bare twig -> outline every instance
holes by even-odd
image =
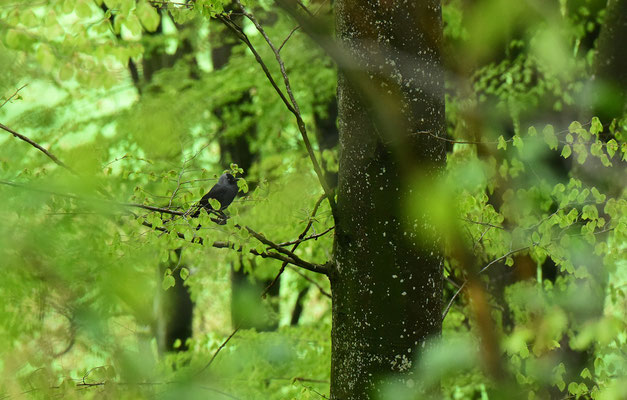
[[[480,270],[479,273],[481,273],[488,269],[490,266],[508,257],[513,254],[529,249],[529,248],[533,246],[529,245],[531,246],[526,246],[510,251],[502,256],[497,258],[493,260]]]
[[[200,374],[208,368],[209,368],[216,358],[219,353],[240,329],[240,326],[237,326],[233,331],[226,339],[218,348],[214,353],[208,363],[201,369],[196,373],[196,376]]]
[[[275,250],[279,253],[283,254],[290,263],[311,271],[324,274],[328,274],[328,269],[326,265],[323,265],[310,263],[302,259],[292,252],[288,250],[283,248],[275,243],[271,241],[266,238],[261,234],[256,232],[249,227],[246,226],[245,228],[247,232],[248,232],[259,241]],[[264,252],[272,258],[277,258],[274,253]]]
[[[306,237],[297,239],[292,241],[280,243],[277,245],[282,246],[287,246],[297,244],[299,244],[306,241],[314,239],[315,240],[325,235],[336,227],[333,226],[329,228],[318,234],[314,234]]]
[[[475,224],[482,225],[486,226],[503,230],[505,230],[505,228],[501,226],[496,225],[489,223],[479,221],[475,221],[470,219],[464,218],[461,219],[464,220],[464,221]]]
[[[303,3],[301,0],[296,0],[297,4],[311,17],[314,17],[314,13],[313,15],[309,10]]]
[[[317,287],[321,294],[329,298],[332,298],[332,295],[325,290],[320,284],[308,276],[302,271],[298,268],[296,268],[292,266],[287,266],[289,267],[295,272],[303,278],[312,284]]]
[[[483,272],[492,265],[514,254],[528,249],[534,245],[530,245],[513,250],[493,260],[480,270],[479,273]],[[469,281],[467,277],[456,292],[452,297],[444,311],[442,315],[442,320],[445,318],[451,307],[455,299],[460,293]]]
[[[61,161],[54,155],[40,145],[29,138],[0,123],[0,128],[10,133],[14,136],[28,143],[32,146],[36,148],[43,153],[54,162],[58,165],[62,167],[75,174],[77,174],[71,168]]]
[[[267,67],[242,30],[226,16],[218,16],[219,19],[227,25],[249,48],[264,71],[273,86],[289,110],[295,116],[299,130],[315,172],[329,202],[333,213],[335,213],[335,202],[334,195],[325,178],[310,141],[305,124],[302,118],[298,104],[293,94],[289,78],[286,71],[284,63],[278,50],[263,28],[254,16],[245,9],[239,0],[235,0],[245,16],[251,21],[273,51],[281,72],[289,99],[289,101],[275,83]]]
[[[293,245],[291,251],[294,252],[302,241],[303,238],[307,233],[313,224],[314,218],[318,210],[321,203],[325,198],[324,194],[319,197],[315,204],[310,216],[308,223],[305,228],[299,236],[297,241]],[[264,290],[261,297],[264,298],[269,291],[277,282],[284,271],[288,263],[283,263],[278,273],[270,284]],[[286,244],[279,244],[279,246],[289,245],[290,243]]]
[[[442,315],[442,320],[444,320],[444,319],[448,313],[454,301],[459,294],[465,286],[469,280],[465,280],[452,297],[449,302]]]
[[[299,29],[300,29],[300,25],[298,25],[292,29],[288,35],[281,44],[278,49],[278,52],[280,52],[284,46],[294,33]]]
[[[186,215],[186,212],[179,211],[166,208],[151,206],[141,204],[137,203],[119,203],[119,205],[129,207],[139,208],[147,210],[152,211],[163,213],[171,215],[182,216]]]

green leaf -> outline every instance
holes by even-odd
[[[561,183],[559,183],[555,185],[552,192],[552,195],[557,195],[555,194],[563,193],[565,190],[565,185]]]
[[[612,157],[613,157],[615,153],[618,149],[618,144],[615,139],[612,139],[608,141],[606,145],[607,152],[611,158]]]
[[[568,130],[572,133],[578,132],[576,131],[583,128],[582,127],[581,123],[577,121],[573,121],[569,126]]]
[[[157,10],[145,1],[138,2],[136,14],[141,23],[148,32],[154,32],[158,28],[161,18]]]
[[[522,149],[523,145],[523,142],[520,136],[516,135],[514,135],[513,138],[513,143],[514,147],[516,147],[520,149]]]
[[[183,267],[180,269],[180,273],[179,273],[182,280],[185,281],[189,276],[189,270],[187,268]]]
[[[587,158],[588,154],[588,152],[586,146],[582,143],[576,143],[574,146],[574,150],[577,155],[577,162],[580,164],[584,164]]]
[[[591,121],[590,133],[594,135],[598,135],[599,133],[603,132],[603,127],[598,117],[593,117]]]
[[[590,154],[597,157],[601,157],[602,153],[603,155],[602,148],[603,146],[601,142],[597,140],[591,145],[590,150]]]
[[[561,391],[563,391],[565,388],[565,383],[563,379],[560,379],[555,383],[557,388]]]
[[[602,154],[600,157],[601,162],[605,167],[609,167],[613,165],[606,154]]]
[[[499,136],[498,141],[497,149],[501,149],[506,150],[507,148],[507,143],[503,136],[501,136],[503,135]]]
[[[532,237],[533,244],[534,243],[539,243],[540,241],[540,236],[538,232],[533,232]]]
[[[605,201],[606,197],[606,195],[600,193],[596,187],[592,187],[591,190],[591,192],[593,196],[597,202],[601,202]]]
[[[530,126],[528,129],[528,132],[527,132],[529,136],[533,136],[532,137],[537,135],[537,131],[535,127],[534,126]]]
[[[38,48],[36,54],[37,59],[40,64],[43,68],[47,70],[51,70],[55,65],[56,58],[47,44],[41,44]]]
[[[92,10],[90,6],[86,1],[82,0],[77,2],[75,11],[80,18],[87,18],[91,17],[92,13]]]
[[[563,150],[562,148],[561,156],[566,159],[572,154],[572,152],[571,147],[568,145],[564,145]]]
[[[128,18],[123,21],[122,26],[128,30],[130,34],[134,37],[140,37],[142,30],[141,25],[137,17],[137,16],[130,14]]]
[[[570,144],[573,143],[573,137],[571,133],[568,133],[565,137],[566,142]]]
[[[586,200],[590,193],[590,191],[588,188],[584,188],[580,193],[577,198],[577,202],[579,203],[583,203]]]
[[[215,210],[220,210],[221,208],[221,204],[218,200],[211,198],[208,200],[211,207]]]
[[[237,181],[237,184],[240,192],[247,193],[249,190],[248,184],[244,178],[239,178]]]
[[[588,368],[584,368],[581,373],[580,375],[583,379],[584,378],[592,379],[592,376]]]
[[[8,29],[6,34],[4,38],[4,41],[7,47],[15,49],[22,49],[28,46],[31,41],[27,35],[17,30],[13,29]]]
[[[582,212],[581,218],[585,220],[588,219],[592,220],[596,220],[598,217],[598,211],[596,207],[597,206],[592,204],[588,204],[583,207]]]
[[[165,275],[162,282],[162,288],[163,290],[167,290],[171,287],[174,287],[175,285],[175,280],[173,276],[171,275]]]
[[[549,124],[548,124],[544,127],[543,132],[543,136],[545,141],[548,145],[550,149],[556,150],[558,146],[558,139],[556,135],[555,134],[553,126]]]
[[[61,67],[59,71],[59,79],[62,81],[69,81],[74,75],[74,70],[71,64],[68,63]]]

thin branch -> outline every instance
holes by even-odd
[[[199,375],[200,374],[208,368],[209,368],[216,358],[219,353],[240,329],[240,328],[239,324],[234,330],[218,348],[214,353],[209,361],[203,368],[198,371],[195,375]]]
[[[289,260],[289,262],[296,265],[311,271],[324,274],[328,274],[328,268],[324,265],[310,263],[302,259],[292,252],[288,250],[283,248],[275,243],[271,241],[266,238],[261,234],[256,232],[247,226],[243,228],[259,241],[264,244],[270,247],[279,253],[284,254],[287,258],[284,260]],[[277,258],[275,253],[264,252],[273,258]]]
[[[303,278],[312,284],[317,287],[321,294],[329,298],[332,298],[332,295],[325,290],[320,284],[308,276],[302,271],[298,268],[294,268],[293,266],[289,266],[291,269]]]
[[[77,174],[71,168],[61,161],[54,155],[37,143],[29,138],[0,123],[0,128],[10,133],[14,136],[28,143],[42,152],[49,158],[58,165],[66,169],[74,174]]]
[[[333,226],[318,234],[314,234],[309,236],[288,242],[284,242],[277,245],[282,246],[287,246],[297,244],[299,244],[306,241],[314,239],[315,240],[325,235],[329,232],[335,228],[335,226]]]
[[[0,107],[1,108],[5,105],[18,94],[21,90],[25,88],[28,84],[25,84],[19,88],[9,97],[4,101]]]
[[[476,221],[470,219],[464,218],[460,218],[463,220],[470,223],[486,226],[503,230],[505,230],[505,228],[501,226],[496,225],[489,223],[484,222]]]
[[[497,258],[493,260],[480,270],[479,273],[483,272],[488,268],[495,263],[504,259],[515,253],[526,250],[532,247],[532,245],[528,246],[522,247],[518,249],[510,251],[504,255]],[[442,315],[442,321],[449,311],[455,299],[466,285],[468,283],[468,279],[465,279],[464,281],[456,292],[452,297],[444,311]]]
[[[283,251],[277,252],[270,251],[260,252],[255,249],[250,249],[248,253],[265,258],[271,258],[302,268],[318,273],[327,274],[329,265],[314,264],[303,260],[294,254],[284,249],[264,237],[246,226],[247,231],[258,240],[276,250],[280,249]],[[235,244],[229,242],[215,241],[209,246],[216,248],[226,248],[235,250],[241,253],[242,247],[236,248]],[[171,231],[165,228],[154,225],[146,221],[142,221],[142,225],[169,235]],[[203,238],[194,236],[189,242],[202,245],[205,245]],[[178,238],[183,240],[187,240],[182,232],[175,232]],[[242,229],[236,225],[235,228]]]
[[[529,249],[529,248],[533,246],[529,245],[531,246],[525,246],[515,250],[510,251],[502,256],[493,260],[480,270],[479,273],[483,272],[492,265],[508,257],[513,254]]]
[[[300,25],[298,25],[292,29],[288,35],[281,44],[278,49],[278,52],[280,52],[284,46],[294,33],[299,29],[300,29]]]
[[[465,280],[452,297],[449,302],[442,315],[442,319],[443,321],[452,306],[453,303],[456,298],[460,293],[465,286],[468,281],[469,280]]]
[[[307,233],[311,227],[313,223],[314,218],[318,210],[321,203],[324,200],[325,196],[324,194],[320,196],[316,202],[310,215],[308,223],[305,228],[299,236],[297,241],[294,244],[291,250],[293,252],[297,249],[303,238]],[[284,271],[288,263],[283,263],[279,271],[271,283],[266,287],[261,296],[263,299],[269,291],[277,282]],[[279,244],[279,246],[290,245],[289,244]]]
[[[314,14],[311,13],[307,7],[303,4],[301,0],[296,0],[297,4],[311,17],[314,17]]]
[[[167,214],[181,216],[185,215],[185,212],[178,211],[165,208],[158,207],[140,204],[138,203],[121,203],[109,200],[94,198],[83,197],[72,194],[63,193],[32,187],[28,185],[2,180],[0,180],[0,184],[9,186],[16,187],[57,196],[64,197],[87,202],[89,203],[98,202],[119,206],[146,209],[144,210],[154,211]]]
[[[428,131],[420,131],[422,132],[417,132],[417,134],[422,134],[426,133],[429,136],[449,143],[458,144],[497,144],[500,142],[496,141],[461,141],[445,138],[434,134]],[[510,139],[505,140],[505,142],[511,142],[514,140],[510,138]]]
[[[335,213],[335,204],[334,195],[325,178],[310,141],[305,124],[302,118],[298,104],[293,94],[289,78],[286,71],[284,63],[278,50],[263,28],[254,16],[245,9],[239,0],[235,0],[242,12],[255,26],[266,42],[272,50],[279,66],[290,101],[288,102],[283,93],[275,84],[273,78],[271,82],[281,97],[283,101],[296,118],[297,125],[311,161],[315,172],[330,204],[333,213]],[[235,31],[238,36],[251,50],[269,78],[271,76],[257,52],[253,50],[253,46],[240,28],[228,19],[228,27]]]
[[[291,113],[295,113],[296,112],[291,104],[277,84],[270,72],[267,66],[246,35],[241,28],[234,23],[229,17],[228,15],[217,15],[216,18],[218,19],[234,32],[239,39],[246,44],[249,49],[253,54],[256,60],[261,67],[269,81],[283,102]]]
[[[139,208],[147,210],[152,211],[178,216],[182,216],[186,215],[186,212],[178,211],[167,208],[158,207],[145,205],[137,203],[118,203],[119,205],[129,207]]]

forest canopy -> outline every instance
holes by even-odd
[[[627,68],[626,0],[479,0],[371,1],[359,0],[90,0],[38,1],[0,0],[0,257],[0,399],[42,398],[199,399],[620,399],[627,399]],[[227,208],[214,197],[198,203],[226,172],[239,193]]]

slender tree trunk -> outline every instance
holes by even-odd
[[[330,275],[333,292],[331,399],[371,399],[381,379],[392,379],[411,385],[409,374],[417,355],[430,337],[438,336],[441,331],[442,258],[438,239],[423,241],[417,239],[423,230],[435,230],[426,223],[428,210],[419,210],[425,220],[411,220],[405,209],[405,202],[418,175],[434,177],[441,171],[445,160],[443,142],[421,132],[444,136],[444,111],[443,74],[440,67],[440,51],[442,32],[440,2],[433,0],[410,2],[395,0],[377,2],[362,0],[337,0],[336,5],[336,24],[339,40],[356,64],[342,67],[338,84],[340,159],[335,245],[336,268]]]

